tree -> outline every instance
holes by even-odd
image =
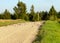
[[[15,19],[14,20],[18,19],[18,15],[16,14],[11,14],[11,19]]]
[[[0,19],[4,19],[2,12],[0,15]]]
[[[40,17],[39,13],[38,11],[35,15],[35,21],[37,21],[41,20]]]
[[[57,17],[58,18],[60,18],[60,12],[58,12]]]
[[[6,19],[11,19],[11,15],[9,11],[6,9],[3,14],[5,20]]]
[[[57,13],[54,7],[55,6],[52,6],[49,12],[50,18],[50,20],[56,20],[57,18]]]
[[[43,10],[42,12],[40,12],[41,19],[44,20],[49,20],[49,15],[47,11],[44,12]]]
[[[35,14],[34,7],[32,4],[30,11],[30,15],[28,16],[30,16],[30,20],[33,21],[34,21]]]
[[[17,8],[16,6],[13,8],[15,12],[15,15],[17,15],[18,19],[22,19],[27,20],[28,18],[26,12],[26,7],[25,3],[19,1],[17,5]]]

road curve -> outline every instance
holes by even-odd
[[[24,23],[20,23],[7,26],[0,27],[0,43],[32,43],[32,42],[34,39],[37,33],[38,29],[42,23],[43,22],[28,22]]]

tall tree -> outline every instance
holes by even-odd
[[[33,21],[34,21],[35,14],[34,7],[32,4],[30,11],[30,20]]]
[[[38,11],[35,15],[35,21],[37,21],[41,20],[39,12]]]
[[[4,15],[4,19],[11,19],[11,15],[9,11],[6,9],[5,10],[3,14]]]
[[[18,6],[16,6],[13,8],[15,12],[15,15],[19,16],[18,17],[18,19],[28,19],[26,12],[26,7],[25,3],[19,1],[17,5]]]
[[[57,13],[54,7],[55,6],[52,6],[49,12],[50,18],[50,20],[56,20],[57,18]]]
[[[60,20],[60,13],[59,11],[57,16]]]
[[[0,19],[4,19],[2,12],[0,15]]]
[[[44,12],[43,10],[41,13],[40,11],[41,19],[44,20],[48,20],[49,19],[49,15],[47,11]]]

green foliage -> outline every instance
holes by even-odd
[[[60,23],[60,19],[56,20],[59,22],[57,23]]]
[[[15,18],[21,19],[28,20],[28,16],[26,14],[26,7],[25,3],[21,2],[18,2],[17,7],[14,7],[15,15],[16,15]],[[16,18],[16,16],[17,16],[17,17]]]
[[[34,19],[35,21],[39,21],[40,20],[39,13],[38,11],[35,15]]]
[[[55,6],[52,6],[49,12],[50,18],[50,20],[56,20],[57,18],[57,13],[54,7]]]
[[[40,11],[40,16],[42,20],[49,20],[49,15],[47,11],[46,12],[42,11],[41,13]]]
[[[58,18],[60,19],[60,12],[58,12],[57,17]]]
[[[4,19],[4,18],[3,14],[0,14],[0,19]]]
[[[4,13],[3,12],[4,18],[5,19],[11,19],[11,15],[9,11],[6,9]]]
[[[16,14],[14,14],[15,19],[18,19],[18,15]]]
[[[34,8],[34,5],[32,5],[30,11],[32,16],[33,15],[35,14]]]
[[[33,21],[34,21],[35,11],[34,10],[34,6],[32,4],[30,11],[30,20]]]
[[[13,8],[14,12],[11,16],[11,14],[7,9],[2,13],[0,15],[0,19],[21,19],[26,20],[33,21],[46,20],[56,20],[60,19],[60,12],[57,12],[54,7],[55,6],[52,6],[49,12],[45,11],[39,12],[35,12],[34,7],[34,5],[32,5],[30,10],[29,15],[26,10],[27,8],[26,9],[26,4],[22,2],[19,1],[17,4],[18,5]]]
[[[32,4],[30,11],[29,17],[30,21],[39,21],[39,13],[35,13],[34,8],[34,6]]]

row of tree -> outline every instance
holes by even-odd
[[[46,20],[56,20],[60,18],[60,12],[58,12],[55,10],[54,6],[51,7],[49,12],[45,11],[44,13],[44,11],[40,12],[35,12],[34,10],[34,6],[32,4],[30,11],[30,13],[27,13],[26,8],[27,10],[26,5],[26,4],[22,2],[18,2],[17,6],[16,6],[13,8],[14,12],[12,15],[7,9],[2,13],[0,15],[0,19],[22,19],[26,20],[33,21]]]

